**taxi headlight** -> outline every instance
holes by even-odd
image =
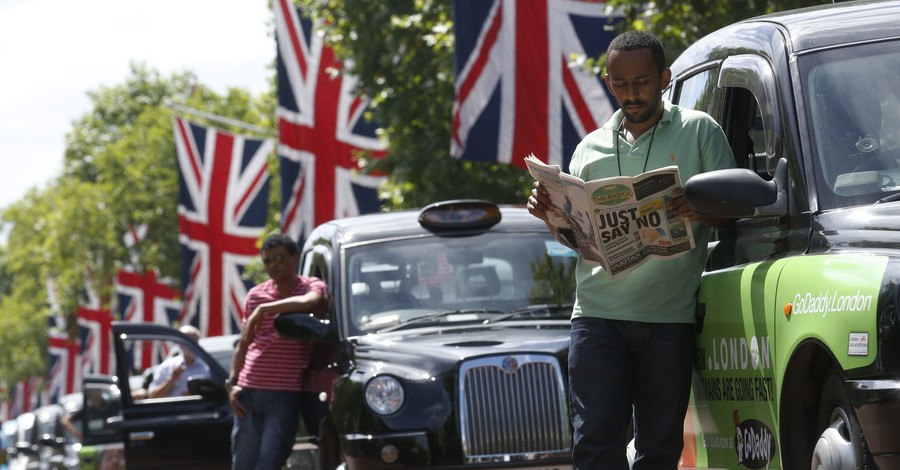
[[[369,381],[365,390],[365,397],[367,405],[375,412],[379,414],[386,415],[392,414],[398,411],[404,403],[404,391],[400,382],[396,379],[390,376],[378,376]]]

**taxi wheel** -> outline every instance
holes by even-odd
[[[323,420],[320,432],[319,444],[320,470],[335,470],[340,469],[342,470],[346,468],[340,446],[340,441],[337,430],[332,417],[329,415]]]
[[[839,374],[833,373],[826,380],[820,400],[818,429],[822,430],[814,449],[811,465],[811,470],[854,470],[863,468],[863,454],[864,443],[860,427],[844,388],[842,379]]]

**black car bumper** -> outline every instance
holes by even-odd
[[[866,438],[869,450],[874,457],[880,468],[896,468],[893,464],[900,465],[900,380],[852,380],[847,382],[851,397],[851,401],[856,408],[856,414],[863,433]]]

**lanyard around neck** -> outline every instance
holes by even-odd
[[[647,150],[643,167],[641,173],[646,172],[647,166],[650,156],[650,152],[652,148],[652,144],[659,121],[655,124],[654,124]],[[616,157],[619,176],[623,176],[622,174],[620,157],[619,142],[619,130],[613,128],[614,135],[614,139],[616,143]],[[620,127],[624,128],[624,118]],[[635,139],[636,144],[637,139]]]

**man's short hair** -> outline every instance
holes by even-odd
[[[650,49],[652,53],[657,69],[661,74],[666,67],[666,61],[664,47],[657,37],[650,33],[643,31],[627,31],[615,37],[610,43],[607,50],[607,55],[614,51],[629,51],[641,49]]]
[[[298,248],[296,242],[287,235],[281,233],[277,233],[267,236],[264,241],[261,248],[261,252],[264,252],[270,249],[280,246],[286,248],[289,254],[292,255],[298,252]]]

